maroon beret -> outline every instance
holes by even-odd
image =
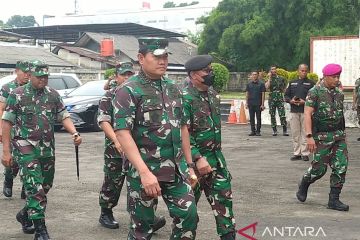
[[[342,71],[342,69],[341,65],[332,63],[333,64],[327,64],[322,70],[324,76],[340,75]]]

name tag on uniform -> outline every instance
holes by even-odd
[[[291,83],[291,85],[298,85],[298,83]]]
[[[310,85],[310,83],[304,83],[304,85]]]

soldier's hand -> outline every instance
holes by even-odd
[[[123,151],[121,145],[117,140],[114,144],[117,151],[121,154],[123,154]]]
[[[354,103],[352,106],[352,110],[355,110],[353,111],[357,110],[357,107]],[[0,143],[1,141],[1,135],[0,137]]]
[[[2,160],[1,160],[3,165],[6,167],[10,167],[12,164],[12,157],[10,153],[3,153]]]
[[[312,138],[307,138],[307,146],[308,150],[312,153],[314,153],[317,147],[314,139]]]
[[[76,133],[72,135],[72,138],[75,146],[79,146],[81,144],[82,140],[81,136],[77,133]]]
[[[156,177],[152,172],[148,171],[148,172],[141,174],[140,173],[141,181],[141,182],[144,188],[146,194],[151,197],[156,198],[161,195],[161,189],[158,181]]]
[[[198,182],[198,179],[193,168],[189,168],[189,181],[192,188],[193,190]]]
[[[212,169],[205,157],[201,157],[201,158],[197,160],[196,164],[196,168],[197,168],[200,174],[200,176],[202,176],[212,172]]]
[[[263,105],[261,105],[260,108],[261,111],[265,110],[265,106]]]

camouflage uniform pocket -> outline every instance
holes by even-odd
[[[161,125],[162,120],[163,116],[163,108],[161,103],[153,101],[155,102],[148,101],[147,103],[146,101],[142,107],[142,111],[140,116],[139,121],[140,124],[145,126],[156,125]]]

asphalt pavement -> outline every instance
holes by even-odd
[[[327,209],[330,169],[326,175],[310,187],[308,198],[305,203],[300,203],[295,196],[298,183],[303,173],[309,166],[309,162],[288,160],[292,154],[292,144],[291,137],[280,136],[272,137],[270,126],[263,126],[261,137],[248,137],[249,125],[229,125],[223,124],[223,151],[233,178],[232,184],[233,188],[234,210],[238,230],[243,234],[237,234],[237,239],[267,239],[271,240],[304,239],[352,240],[360,239],[360,167],[359,159],[360,153],[359,143],[355,139],[360,136],[360,130],[356,128],[347,129],[349,149],[349,168],[341,199],[345,203],[350,205],[350,212],[340,212]],[[56,171],[54,185],[48,195],[48,205],[46,213],[46,219],[49,232],[52,239],[61,240],[69,239],[84,240],[95,240],[126,239],[128,229],[129,219],[126,209],[126,188],[124,187],[120,198],[119,205],[114,208],[114,216],[120,223],[120,229],[113,230],[102,228],[98,222],[100,210],[98,203],[98,193],[102,183],[103,147],[104,138],[102,132],[88,132],[82,131],[83,143],[80,147],[79,153],[80,159],[80,181],[76,176],[75,152],[70,135],[64,132],[56,133]],[[33,239],[33,235],[24,235],[15,219],[15,215],[25,202],[20,199],[20,181],[18,177],[14,182],[14,194],[12,198],[7,199],[0,192],[0,239]],[[218,240],[213,214],[204,196],[201,197],[198,207],[200,220],[197,233],[197,239],[204,240]],[[162,240],[169,239],[171,228],[171,220],[167,212],[166,205],[160,201],[157,213],[166,217],[167,225],[153,236],[153,240]],[[1,186],[4,175],[0,175]],[[4,171],[1,165],[0,172]]]

